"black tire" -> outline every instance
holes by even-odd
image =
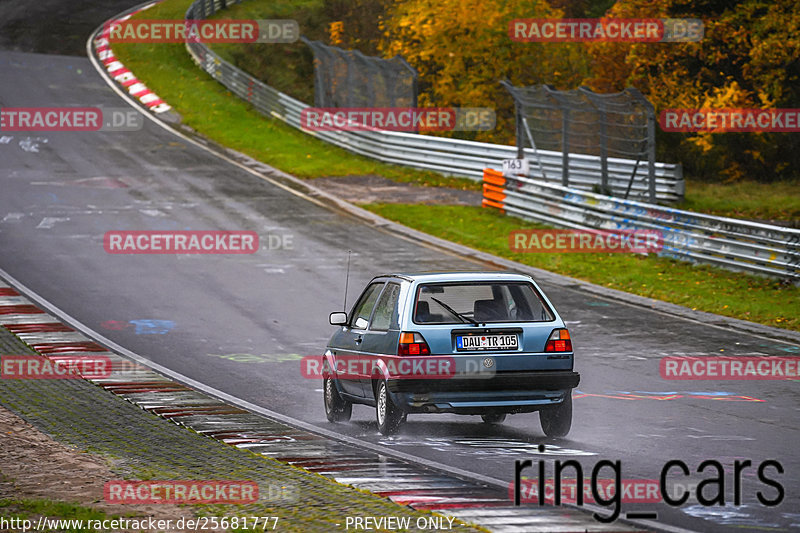
[[[350,420],[352,413],[352,403],[342,398],[336,388],[334,380],[327,376],[323,379],[323,393],[325,410],[328,421],[333,422],[345,422]]]
[[[545,408],[539,411],[541,426],[546,436],[551,437],[563,437],[567,435],[571,429],[572,417],[572,400],[571,391],[568,391],[563,402],[556,406]]]
[[[481,417],[484,423],[491,425],[498,425],[503,423],[506,417],[506,413],[489,413],[481,415]]]
[[[390,435],[396,432],[406,417],[404,412],[394,405],[388,393],[385,381],[379,381],[376,390],[375,398],[376,400],[376,419],[380,433],[384,435]]]

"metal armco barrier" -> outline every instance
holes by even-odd
[[[800,230],[728,218],[717,217],[585,192],[522,176],[504,176],[498,171],[485,168],[483,178],[483,206],[494,208],[519,217],[559,227],[575,229],[649,229],[662,231],[664,246],[659,255],[700,263],[708,263],[727,268],[788,279],[796,283],[800,282]]]
[[[504,160],[517,158],[517,147],[399,132],[377,131],[319,131],[303,130],[305,133],[358,154],[384,162],[480,180],[485,167],[500,169]],[[252,104],[259,111],[301,130],[301,111],[310,106],[269,86],[224,60],[202,43],[187,42],[186,46],[195,63],[236,95]],[[613,190],[624,190],[633,177],[630,197],[647,197],[647,165],[637,165],[635,160],[608,158],[609,184]],[[602,169],[600,156],[569,154],[570,183],[577,189],[590,191],[601,183]],[[656,199],[661,202],[676,202],[684,196],[684,183],[681,165],[655,163]],[[561,153],[539,150],[537,154],[529,148],[525,153],[531,161],[531,173],[540,171],[535,161],[540,161],[545,172],[544,179],[560,182],[563,157]],[[192,20],[206,19],[218,11],[243,0],[197,0],[187,9],[186,18]]]

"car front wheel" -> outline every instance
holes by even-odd
[[[333,422],[345,422],[350,420],[352,412],[352,403],[342,398],[336,388],[334,380],[327,375],[324,379],[323,390],[325,410],[328,421]]]
[[[541,426],[546,436],[551,437],[563,437],[567,435],[571,429],[572,415],[572,398],[571,391],[566,394],[564,401],[557,406],[547,407],[539,411]]]
[[[405,418],[403,411],[394,405],[388,393],[385,381],[380,381],[377,386],[376,397],[376,416],[379,432],[384,435],[389,435],[396,432]]]

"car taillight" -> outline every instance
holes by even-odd
[[[554,329],[546,343],[545,352],[571,352],[572,350],[570,335],[567,329]]]
[[[398,355],[430,355],[430,350],[425,340],[420,333],[412,332],[401,332],[397,352]]]

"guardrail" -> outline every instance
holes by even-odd
[[[496,208],[513,215],[554,226],[575,229],[646,229],[662,231],[664,246],[659,254],[683,260],[713,264],[727,268],[779,277],[800,283],[800,230],[728,218],[712,216],[586,192],[522,176],[504,176],[498,171],[486,168],[483,179],[483,207]]]
[[[186,46],[194,61],[205,71],[239,97],[249,102],[261,113],[278,119],[315,137],[358,154],[385,162],[480,180],[484,168],[501,169],[503,159],[517,158],[517,147],[399,132],[379,131],[312,131],[301,128],[300,117],[302,110],[309,105],[278,91],[224,60],[202,43],[187,41]],[[634,160],[609,158],[609,187],[616,192],[625,191],[633,176],[630,194],[635,197],[646,197],[649,193],[647,182],[647,165],[640,165]],[[601,158],[597,156],[569,154],[570,179],[578,190],[591,190],[602,182]],[[675,202],[684,196],[684,184],[681,165],[656,163],[656,200],[663,202]],[[528,150],[525,155],[531,160],[531,176],[560,183],[563,157],[560,152]],[[196,0],[187,10],[185,19],[196,20],[205,19],[218,11],[243,0]],[[545,171],[542,176],[538,162]]]

